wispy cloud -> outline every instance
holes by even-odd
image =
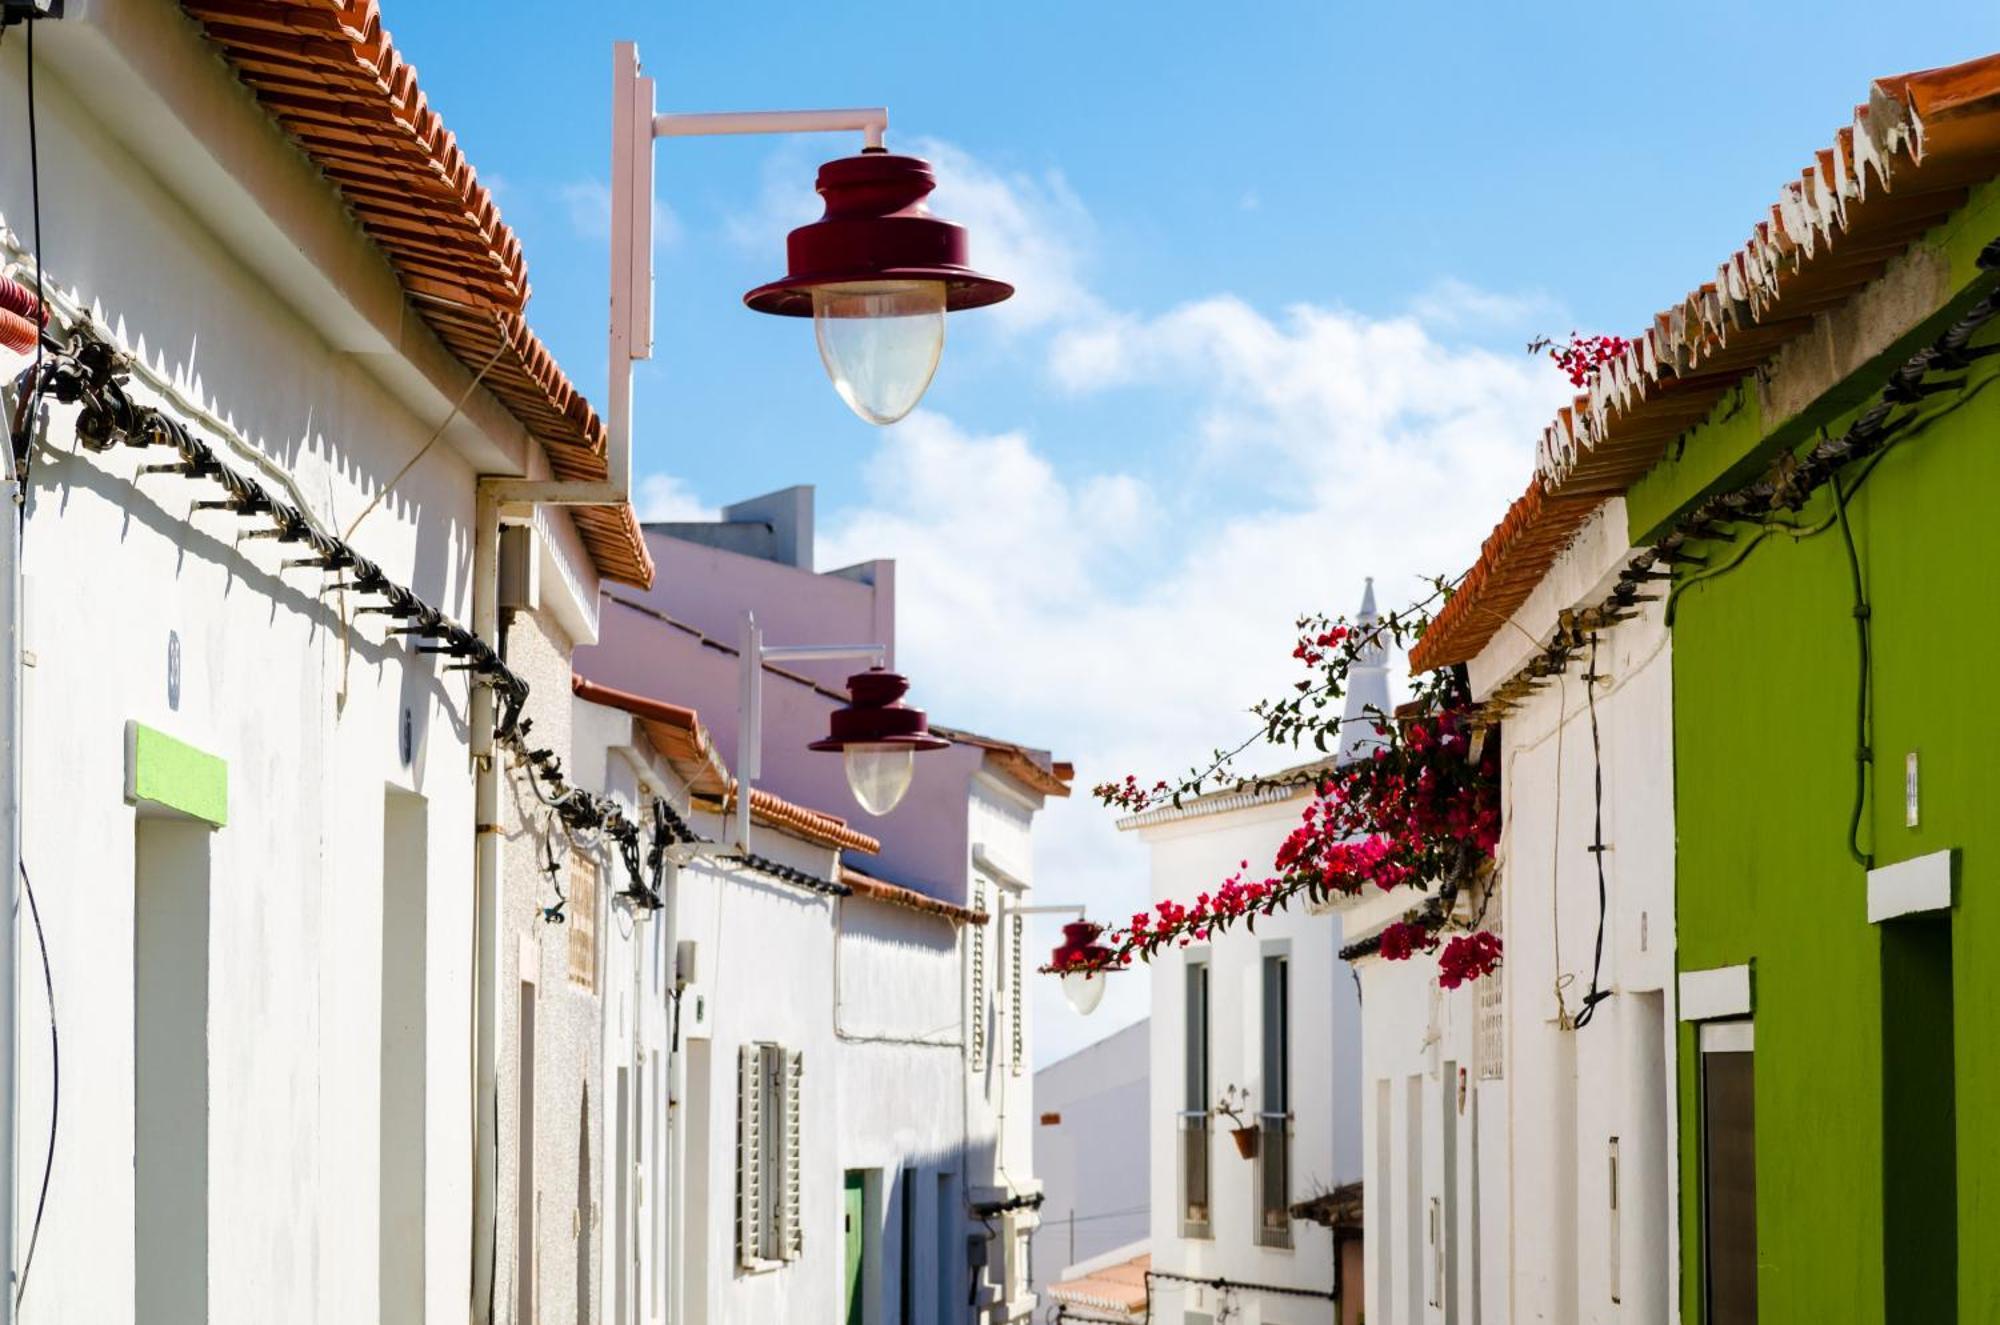
[[[1487,333],[1519,334],[1524,340],[1536,335],[1557,335],[1569,317],[1560,301],[1543,292],[1503,293],[1484,290],[1457,278],[1447,277],[1437,280],[1410,301],[1410,313],[1429,327],[1441,330],[1475,330]]]
[[[719,518],[719,508],[703,502],[681,479],[669,475],[656,474],[640,477],[634,503],[641,522],[685,522],[712,521]]]
[[[1192,304],[1157,319],[1117,319],[1123,389],[1200,382],[1187,445],[1264,476],[1265,498],[1223,507],[1145,463],[1151,439],[1114,472],[1066,476],[1027,434],[984,434],[922,412],[878,440],[864,505],[832,513],[820,537],[825,565],[887,555],[898,560],[898,652],[934,713],[965,715],[1014,738],[1051,746],[1078,764],[1078,797],[1044,812],[1037,872],[1052,900],[1085,900],[1100,917],[1119,920],[1149,903],[1142,851],[1086,795],[1090,784],[1128,772],[1172,776],[1200,754],[1255,730],[1248,706],[1293,681],[1291,624],[1302,612],[1351,610],[1371,574],[1389,605],[1421,591],[1422,576],[1459,570],[1528,475],[1528,439],[1560,396],[1543,364],[1440,344],[1411,319],[1375,321],[1327,309],[1295,308],[1275,320],[1226,297]],[[1144,979],[1113,982],[1105,1015],[1084,1028],[1052,989],[1038,987],[1038,1035],[1048,1058],[1145,1011]]]
[[[611,226],[611,198],[609,185],[601,180],[592,178],[572,181],[559,186],[558,196],[573,232],[580,238],[595,242],[609,241]],[[657,248],[677,244],[681,235],[681,227],[677,216],[667,204],[656,198],[653,205],[654,242]]]
[[[1536,313],[1536,302],[1440,281],[1392,317],[1304,303],[1272,311],[1220,292],[1150,312],[1114,307],[1088,280],[1096,230],[1083,203],[1060,174],[999,170],[948,143],[913,144],[940,167],[936,209],[972,228],[975,262],[1016,282],[1019,294],[992,312],[1029,376],[1061,401],[1171,398],[1185,410],[1169,434],[1131,438],[1095,471],[1059,461],[1043,438],[922,411],[878,437],[861,503],[822,513],[819,564],[892,556],[898,560],[898,651],[932,712],[1052,748],[1078,765],[1078,794],[1043,817],[1036,873],[1050,900],[1085,900],[1100,917],[1120,921],[1148,900],[1142,849],[1088,799],[1089,784],[1130,771],[1171,776],[1199,754],[1254,730],[1248,706],[1291,683],[1291,624],[1303,611],[1351,609],[1371,574],[1387,605],[1418,591],[1423,576],[1460,570],[1529,473],[1532,438],[1566,391],[1544,362],[1481,346]],[[1085,1027],[1065,1011],[1052,982],[1037,982],[1038,1036],[1046,1059],[1145,1012],[1146,979],[1114,981],[1104,1014]],[[760,247],[816,210],[799,204],[795,163],[739,225]]]

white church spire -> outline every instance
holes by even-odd
[[[1386,638],[1378,637],[1361,650],[1349,672],[1343,713],[1339,759],[1344,763],[1361,757],[1381,742],[1375,730],[1376,723],[1383,720],[1376,715],[1392,713],[1388,676],[1389,649]],[[1367,578],[1360,607],[1351,625],[1356,632],[1367,632],[1380,623],[1371,576]]]

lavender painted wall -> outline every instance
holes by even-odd
[[[893,612],[893,575],[884,575],[872,586],[688,542],[649,529],[647,538],[658,568],[654,589],[645,594],[620,586],[605,603],[599,644],[576,651],[575,670],[592,680],[698,710],[727,766],[737,767],[739,664],[735,623],[746,606],[757,613],[768,644],[874,642],[893,644]],[[904,801],[886,818],[870,817],[853,801],[839,755],[806,752],[806,744],[825,735],[837,700],[775,670],[765,675],[763,788],[797,803],[837,816],[883,841],[883,853],[862,863],[870,872],[951,902],[966,901],[971,850],[966,803],[971,779],[985,761],[981,749],[960,745],[920,756],[916,778]],[[835,689],[858,665],[816,664]],[[669,624],[632,603],[684,624]],[[787,665],[785,671],[803,671],[812,664]]]

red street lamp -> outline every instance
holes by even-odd
[[[858,803],[870,814],[878,817],[890,814],[906,793],[913,779],[915,753],[946,748],[950,742],[929,733],[925,711],[900,703],[909,686],[905,677],[878,666],[849,678],[850,704],[831,713],[829,736],[808,745],[814,751],[841,751],[848,783]]]
[[[745,302],[756,311],[814,319],[821,356],[839,394],[864,420],[891,424],[913,409],[931,380],[942,352],[944,313],[996,303],[1011,296],[1013,287],[970,269],[964,228],[929,213],[924,201],[936,183],[928,163],[883,149],[888,113],[881,108],[656,114],[654,81],[641,73],[636,45],[622,41],[613,48],[609,380],[606,407],[608,489],[620,495],[630,492],[632,363],[652,357],[654,143],[661,138],[816,132],[860,132],[865,146],[862,155],[829,162],[819,171],[817,187],[825,200],[825,216],[790,234],[787,277],[749,292]],[[601,495],[579,493],[575,500],[603,500]]]
[[[903,418],[921,399],[937,368],[945,337],[945,314],[1000,302],[1012,295],[1013,287],[969,267],[965,228],[930,213],[925,203],[936,182],[930,165],[919,158],[889,154],[877,145],[859,155],[828,162],[818,172],[816,188],[825,201],[825,215],[788,235],[788,275],[746,293],[745,303],[756,312],[812,318],[823,363],[839,395],[864,420],[883,426]]]
[[[946,748],[951,742],[930,733],[925,712],[900,703],[909,686],[906,678],[886,669],[887,649],[881,644],[766,646],[754,613],[744,612],[740,660],[736,814],[736,845],[747,853],[750,839],[750,788],[761,775],[763,673],[766,663],[866,659],[874,666],[849,678],[850,703],[831,715],[829,734],[807,748],[842,753],[849,788],[864,810],[877,817],[889,814],[902,800],[913,779],[915,753]]]
[[[1088,1016],[1096,1009],[1103,997],[1106,980],[1112,969],[1109,963],[1112,955],[1110,949],[1096,941],[1103,931],[1102,926],[1085,918],[1063,925],[1064,939],[1055,950],[1050,965],[1059,974],[1063,992],[1073,1008],[1080,1015]]]

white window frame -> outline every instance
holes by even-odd
[[[1179,1231],[1181,1238],[1207,1240],[1214,1238],[1215,1166],[1213,1162],[1213,1130],[1210,1119],[1214,975],[1208,948],[1189,949],[1182,962],[1183,1034],[1183,1106],[1176,1120],[1176,1175]],[[1198,1155],[1200,1163],[1204,1218],[1197,1221],[1190,1217],[1191,1166]],[[1195,971],[1201,971],[1201,1026],[1198,1034],[1189,1019],[1194,1011],[1192,980]],[[1198,1046],[1201,1059],[1198,1065],[1190,1060],[1190,1050]]]
[[[1288,939],[1264,942],[1260,952],[1257,973],[1259,1017],[1259,1094],[1256,1117],[1260,1140],[1258,1156],[1251,1166],[1254,1187],[1252,1239],[1258,1247],[1289,1251],[1294,1245],[1290,1214],[1291,1178],[1291,1142],[1292,1014],[1291,945]],[[1281,1029],[1274,1063],[1271,1057],[1270,1028],[1266,1019],[1272,1014],[1269,983],[1275,962],[1279,982]],[[1270,1224],[1267,1203],[1272,1168],[1276,1166],[1283,1193],[1279,1208],[1281,1223]]]

